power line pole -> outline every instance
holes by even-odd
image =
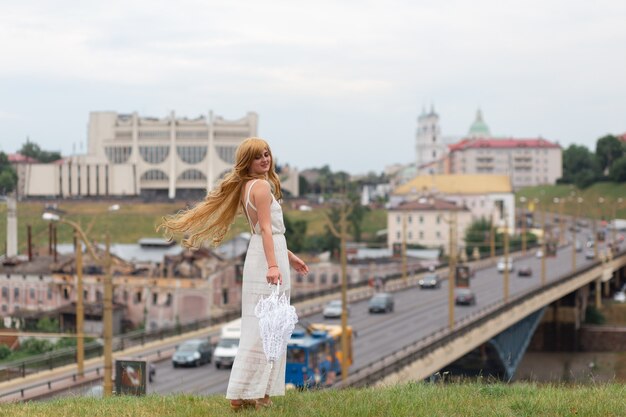
[[[77,336],[76,345],[77,373],[79,377],[84,377],[84,301],[83,278],[82,244],[79,232],[74,230],[75,239],[76,241],[75,256],[77,283],[76,308],[76,330]]]
[[[509,231],[506,213],[505,210],[504,221],[504,269],[503,273],[504,279],[503,288],[504,292],[503,296],[505,304],[508,302],[509,290]]]
[[[105,238],[106,251],[104,265],[105,269],[103,307],[103,311],[104,365],[104,396],[112,396],[112,373],[113,369],[112,358],[112,327],[113,322],[112,317],[112,296],[113,294],[111,270],[110,236],[107,231]]]
[[[491,214],[490,240],[490,258],[493,259],[495,258],[495,235],[494,220],[493,211]]]
[[[547,247],[546,242],[547,242],[546,223],[546,216],[545,207],[542,203],[541,206],[542,231],[541,254],[542,252],[541,263],[541,281],[542,285],[546,285],[546,251]]]
[[[341,373],[342,381],[345,382],[348,376],[348,355],[349,357],[347,326],[347,262],[346,251],[347,229],[347,218],[350,214],[352,210],[351,206],[344,203],[341,207],[338,232],[327,213],[326,214],[327,222],[330,230],[333,235],[340,239],[340,252],[341,264],[342,284],[341,289],[342,311],[341,317],[342,335],[341,340],[342,350]]]
[[[448,293],[449,319],[449,328],[454,329],[454,310],[455,302],[454,297],[456,265],[456,249],[457,213],[455,209],[450,213],[449,230],[449,252],[448,256],[449,260],[448,264],[449,268],[448,279],[448,285],[449,289]]]
[[[406,254],[407,248],[407,224],[406,213],[403,213],[402,222],[402,252],[401,257],[402,255],[402,278],[405,285],[407,284],[408,277],[407,276],[407,252]]]

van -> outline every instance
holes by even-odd
[[[219,341],[213,353],[213,359],[217,369],[232,367],[235,357],[237,353],[241,334],[241,318],[240,318],[225,324],[222,328]]]

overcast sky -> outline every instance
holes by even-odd
[[[425,1],[235,1],[185,0],[63,1],[0,1],[0,151],[15,152],[28,137],[46,149],[72,153],[73,144],[84,149],[89,111],[105,110],[161,117],[174,110],[178,116],[194,117],[211,111],[230,120],[242,117],[248,110],[259,113],[259,135],[267,139],[279,161],[302,169],[329,164],[332,169],[358,173],[383,170],[386,165],[414,160],[416,120],[423,107],[436,106],[444,136],[466,134],[479,106],[493,134],[520,137],[541,136],[565,146],[575,143],[594,148],[598,136],[626,133],[626,4],[623,0]]]

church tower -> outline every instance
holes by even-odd
[[[439,124],[439,117],[432,105],[429,114],[424,109],[418,119],[418,124],[416,136],[416,157],[417,169],[426,164],[430,163],[443,157],[445,153],[446,148],[442,141],[441,132]]]

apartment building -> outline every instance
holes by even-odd
[[[529,139],[503,138],[467,138],[449,147],[449,172],[453,174],[485,174],[506,175],[510,176],[513,189],[544,184],[555,184],[557,179],[562,176],[562,149],[559,145],[541,138]]]

